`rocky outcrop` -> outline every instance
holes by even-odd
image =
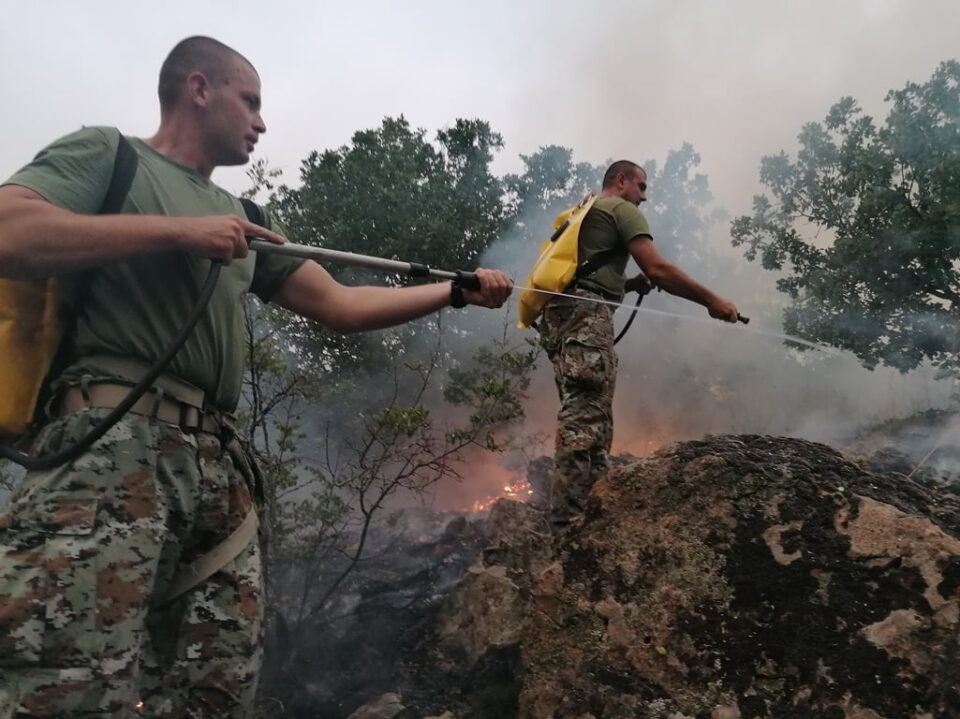
[[[487,520],[488,545],[483,552],[483,559],[471,567],[456,589],[449,595],[439,615],[438,624],[439,647],[447,656],[471,666],[490,648],[502,648],[519,645],[528,602],[531,579],[538,576],[554,559],[552,540],[541,512],[524,503],[501,501],[494,505]]]
[[[648,458],[617,467],[594,488],[585,526],[562,541],[554,556],[533,510],[504,504],[490,516],[523,518],[500,537],[448,598],[440,617],[441,655],[468,671],[515,647],[518,659],[515,704],[505,695],[496,714],[477,713],[459,690],[446,707],[455,717],[519,716],[525,719],[753,719],[951,719],[960,716],[957,669],[960,652],[960,515],[956,495],[894,475],[875,475],[826,446],[795,439],[727,436],[680,444]]]
[[[401,702],[401,697],[394,693],[388,693],[383,695],[376,700],[361,707],[351,713],[348,719],[392,719],[398,715],[404,708]]]

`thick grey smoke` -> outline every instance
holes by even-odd
[[[776,276],[733,254],[728,246],[728,224],[720,221],[708,230],[704,255],[684,268],[717,292],[734,300],[752,322],[746,327],[710,320],[703,307],[656,292],[643,300],[643,307],[684,317],[641,312],[623,341],[617,346],[620,362],[616,395],[614,451],[643,456],[669,442],[723,433],[757,433],[800,437],[842,447],[852,444],[860,432],[886,421],[950,405],[953,383],[937,379],[935,369],[926,366],[904,375],[890,368],[865,369],[853,355],[835,350],[799,351],[777,337],[785,297],[774,289]],[[531,392],[526,433],[552,437],[557,401],[550,364],[543,358]],[[480,263],[503,268],[521,282],[537,254],[539,242],[531,242],[515,231],[492,245]],[[679,219],[663,212],[651,219],[653,234],[666,255],[668,244],[686,239],[658,234],[658,227],[679,227]],[[472,336],[488,337],[499,321],[488,315],[475,314]],[[549,235],[551,217],[540,215],[522,218],[523,224],[542,227],[542,237]],[[617,312],[616,325],[620,328],[630,312],[626,307]],[[513,330],[518,336],[536,337],[534,330]],[[650,199],[655,200],[657,188],[651,184]],[[552,438],[544,449],[552,452]],[[634,294],[624,300],[632,306]]]

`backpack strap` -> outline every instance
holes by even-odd
[[[97,214],[100,215],[120,213],[130,189],[139,164],[139,156],[130,142],[123,134],[119,132],[119,140],[110,182],[103,202]],[[90,280],[97,268],[90,268],[79,271],[73,297],[73,318],[70,326],[64,336],[64,340],[70,339],[75,330],[77,312],[89,295]],[[65,368],[62,364],[65,357],[58,357],[53,366],[59,371]],[[68,341],[61,341],[61,351],[65,351]]]
[[[139,157],[132,145],[124,135],[120,133],[110,184],[98,214],[116,214],[120,212],[131,186],[139,164]]]
[[[574,276],[573,281],[589,276],[615,258],[619,253],[619,248],[612,248],[594,254],[578,266]],[[598,198],[598,196],[590,192],[581,202],[577,209],[583,212],[583,221],[585,221],[587,215]]]
[[[614,259],[620,253],[619,248],[612,248],[596,253],[590,257],[582,264],[578,268],[573,279],[581,279],[590,275]]]
[[[265,218],[262,210],[258,205],[248,198],[239,198],[247,218],[251,222],[261,226],[265,226]]]
[[[241,524],[225,539],[210,551],[192,562],[181,567],[173,578],[164,597],[160,601],[161,605],[166,604],[194,588],[236,559],[257,537],[259,524],[256,509],[251,507]]]
[[[89,296],[90,280],[96,268],[90,268],[76,272],[76,278],[72,285],[72,313],[66,324],[62,338],[50,366],[37,404],[37,408],[43,408],[49,401],[55,389],[52,383],[67,366],[70,349],[76,329],[78,311]],[[103,201],[97,215],[120,213],[130,189],[139,165],[139,157],[135,149],[123,133],[119,133],[119,139],[110,181]]]

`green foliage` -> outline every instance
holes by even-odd
[[[434,266],[456,267],[473,263],[502,229],[503,211],[500,202],[500,183],[488,170],[494,152],[502,148],[502,138],[480,120],[457,120],[453,127],[437,134],[437,147],[426,141],[424,130],[413,130],[404,118],[385,118],[380,128],[355,133],[351,145],[310,155],[301,166],[302,186],[296,189],[282,187],[276,199],[276,210],[298,241],[361,253],[430,262]],[[337,277],[350,271],[342,268],[330,268]]]
[[[498,237],[506,225],[501,182],[489,169],[494,153],[502,148],[502,138],[483,121],[458,119],[450,128],[437,132],[435,144],[428,141],[424,130],[411,128],[405,118],[385,118],[380,127],[355,133],[350,144],[337,149],[311,153],[299,169],[302,183],[296,190],[283,185],[273,195],[273,208],[297,242],[365,254],[423,263],[442,269],[474,268],[481,252]],[[380,366],[388,355],[375,336],[340,336],[304,323],[291,323],[290,330],[305,350],[312,352],[332,370],[364,371]],[[363,270],[337,266],[326,267],[337,279],[352,285],[370,282]],[[405,285],[407,278],[378,276],[374,283],[391,282]]]
[[[514,229],[529,252],[529,257],[519,258],[524,266],[531,265],[541,241],[549,236],[553,219],[558,213],[580,201],[585,194],[598,188],[604,168],[583,163],[573,163],[571,149],[551,145],[540,148],[534,155],[520,155],[524,165],[523,174],[508,174],[503,181],[505,193],[504,205]]]
[[[280,169],[270,167],[266,159],[260,158],[253,161],[247,169],[245,173],[251,182],[251,187],[239,195],[244,198],[255,200],[262,194],[267,195],[275,190],[277,182],[283,173]]]
[[[281,547],[302,522],[325,528],[336,522],[337,516],[331,515],[330,490],[325,487],[296,507],[286,502],[287,497],[300,493],[309,480],[301,447],[307,436],[301,414],[305,405],[319,400],[322,395],[322,385],[315,372],[304,371],[295,354],[284,350],[281,342],[284,312],[270,306],[264,307],[251,298],[245,308],[247,349],[246,368],[239,419],[241,426],[253,445],[264,480],[267,520],[275,543]],[[338,519],[343,519],[343,508]]]
[[[709,285],[720,273],[733,271],[731,262],[717,256],[708,246],[708,234],[711,227],[725,218],[723,210],[708,209],[713,199],[706,174],[695,172],[702,159],[690,143],[684,143],[679,150],[670,150],[663,164],[648,159],[643,165],[648,177],[649,199],[641,208],[656,236],[658,248],[664,256]]]
[[[512,350],[503,339],[480,348],[472,360],[449,375],[446,404],[435,392],[450,356],[437,345],[417,358],[398,351],[377,379],[384,391],[344,403],[342,395],[334,403],[325,393],[326,384],[311,379],[325,371],[279,342],[284,319],[271,309],[251,303],[248,314],[248,375],[244,388],[243,419],[262,467],[266,490],[266,522],[270,539],[268,582],[271,609],[293,626],[320,620],[367,552],[367,535],[388,499],[400,493],[415,497],[444,477],[458,477],[457,464],[468,446],[499,450],[511,444],[507,429],[522,420],[524,403],[537,352]]]
[[[747,259],[760,261],[765,269],[784,272],[777,287],[792,299],[783,319],[786,331],[853,351],[868,368],[883,363],[907,371],[927,359],[951,374],[958,371],[958,315],[960,296],[957,271],[960,260],[960,62],[943,62],[925,84],[908,83],[902,90],[889,92],[890,111],[882,127],[862,112],[853,98],[843,98],[831,108],[823,123],[804,124],[799,138],[800,148],[795,161],[783,153],[762,159],[760,178],[769,194],[755,197],[752,216],[737,217],[732,226],[733,244],[744,246]]]
[[[498,437],[492,429],[517,422],[524,417],[524,407],[531,376],[539,352],[535,343],[528,342],[530,349],[512,348],[504,338],[477,350],[469,367],[454,368],[450,370],[450,382],[444,389],[444,398],[453,405],[470,407],[468,425],[448,431],[447,438],[449,442],[458,443],[475,436],[483,438],[479,443],[485,448],[496,451],[503,448],[503,438]]]
[[[554,145],[541,147],[535,154],[520,156],[524,164],[524,173],[507,175],[504,180],[510,216],[521,219],[541,214],[553,215],[579,201],[588,191],[594,191],[599,187],[605,167],[593,166],[587,163],[574,163],[570,149]]]
[[[411,407],[389,407],[382,409],[374,414],[374,420],[378,428],[389,433],[410,437],[427,427],[430,414],[426,408],[421,406]]]

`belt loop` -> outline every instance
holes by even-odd
[[[65,390],[62,388],[52,391],[44,404],[42,417],[45,421],[55,419],[59,414],[60,406],[62,402]]]
[[[233,440],[238,437],[238,433],[231,416],[227,412],[217,411],[215,417],[219,426],[219,432],[221,441],[225,444]]]
[[[162,389],[158,387],[152,387],[153,397],[153,404],[149,416],[154,419],[157,419],[160,411],[161,406],[164,400],[164,393]]]
[[[89,390],[92,377],[91,375],[85,375],[81,377],[80,388],[82,398],[88,410],[92,404]]]
[[[181,429],[187,432],[196,432],[203,430],[202,423],[203,415],[200,410],[185,403],[179,403],[179,424]]]

